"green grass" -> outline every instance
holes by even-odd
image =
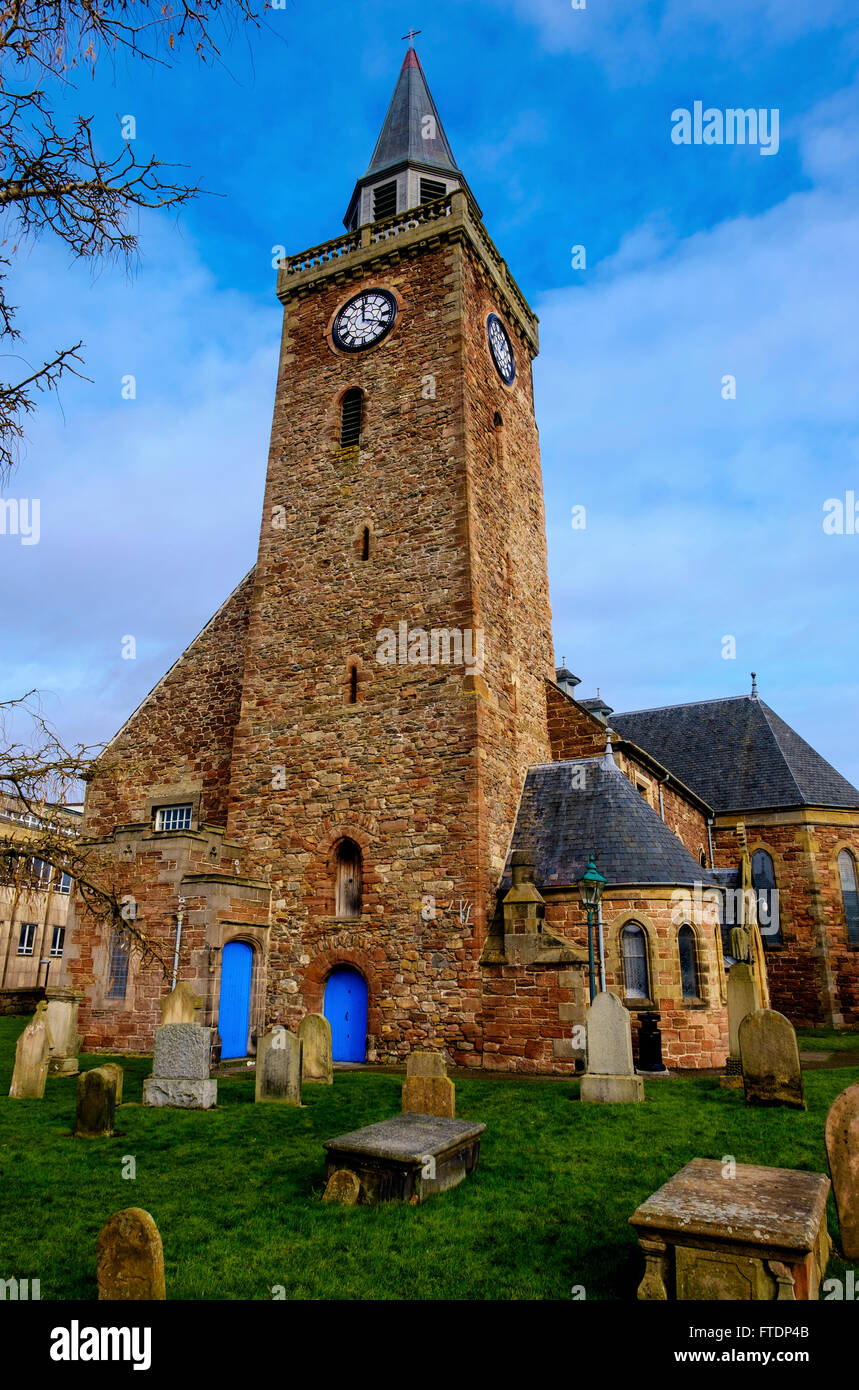
[[[26,1020],[0,1018],[0,1277],[39,1278],[42,1299],[95,1298],[95,1239],[110,1213],[132,1204],[152,1212],[163,1237],[168,1295],[171,1299],[269,1299],[274,1285],[285,1285],[287,1299],[567,1299],[573,1284],[584,1285],[588,1299],[633,1299],[643,1265],[628,1218],[639,1203],[695,1155],[827,1172],[823,1136],[825,1113],[836,1095],[859,1076],[855,1068],[807,1073],[808,1112],[745,1109],[741,1092],[723,1089],[712,1077],[646,1083],[647,1105],[608,1107],[579,1105],[577,1083],[471,1079],[457,1083],[457,1114],[487,1123],[478,1171],[464,1183],[418,1207],[347,1208],[322,1204],[323,1139],[399,1112],[400,1077],[352,1072],[337,1075],[333,1087],[305,1086],[305,1109],[254,1104],[251,1076],[219,1081],[218,1109],[206,1113],[141,1107],[142,1081],[152,1068],[149,1059],[124,1059],[126,1104],[117,1111],[118,1136],[89,1142],[72,1138],[76,1080],[49,1079],[43,1101],[8,1100],[14,1044]],[[121,1178],[123,1156],[136,1157],[136,1180]],[[837,1236],[835,1211],[830,1199],[829,1230]],[[847,1267],[833,1259],[830,1277]],[[83,1067],[107,1060],[85,1057]]]
[[[800,1051],[855,1052],[859,1053],[859,1031],[835,1031],[830,1029],[822,1027],[796,1031]]]

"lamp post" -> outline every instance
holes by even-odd
[[[607,880],[597,869],[594,854],[591,853],[586,871],[577,882],[581,901],[587,912],[588,932],[589,979],[590,1002],[592,1003],[596,993],[596,974],[594,952],[594,912],[598,909]]]

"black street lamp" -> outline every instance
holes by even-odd
[[[598,870],[595,863],[595,856],[591,853],[586,871],[577,882],[581,901],[587,912],[588,932],[589,978],[590,1002],[593,1002],[596,992],[594,945],[594,912],[598,909],[607,880]]]

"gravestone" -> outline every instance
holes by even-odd
[[[116,1089],[116,1106],[122,1104],[123,1082],[123,1069],[120,1065],[113,1063],[102,1063],[99,1070],[106,1072],[113,1078]]]
[[[587,1070],[581,1081],[581,1100],[586,1102],[605,1103],[644,1102],[644,1088],[642,1079],[635,1074],[632,1048],[630,1015],[620,1000],[614,993],[604,992],[596,996],[586,1015],[587,1043]]]
[[[382,1202],[404,1202],[415,1205],[458,1184],[477,1167],[482,1134],[486,1127],[483,1123],[422,1114],[406,1113],[323,1142],[326,1150],[326,1179],[343,1170],[355,1176],[360,1186],[361,1205],[372,1205]],[[341,1179],[347,1193],[355,1188]]]
[[[25,1028],[17,1041],[14,1068],[9,1094],[10,1098],[42,1098],[49,1068],[50,1044],[48,1029],[44,1019],[44,1011],[37,1010],[36,1015]]]
[[[298,1036],[280,1026],[258,1039],[256,1067],[256,1102],[276,1102],[297,1106],[301,1106],[302,1046]]]
[[[739,1027],[739,1040],[746,1104],[756,1106],[783,1106],[791,1108],[805,1109],[801,1068],[795,1031],[787,1018],[775,1010],[755,1010],[744,1018]]]
[[[839,1094],[828,1112],[825,1128],[825,1140],[841,1235],[841,1247],[845,1259],[859,1259],[859,1083],[854,1083]]]
[[[455,1087],[446,1074],[446,1060],[443,1054],[429,1051],[417,1050],[411,1053],[407,1060],[406,1078],[402,1088],[402,1112],[450,1117],[455,1117]]]
[[[143,1104],[148,1106],[209,1109],[217,1102],[217,1081],[209,1077],[212,1029],[186,1022],[163,1025],[155,1030],[153,1061],[153,1074],[144,1080]]]
[[[330,1023],[322,1014],[310,1013],[303,1017],[299,1025],[298,1036],[302,1046],[302,1081],[333,1084],[332,1032]]]
[[[70,989],[59,988],[51,990],[46,1002],[45,1017],[49,1035],[51,1050],[49,1075],[75,1076],[79,1073],[78,1055],[79,1038],[77,1031],[79,1006],[84,994]]]
[[[830,1183],[824,1174],[740,1164],[728,1176],[723,1161],[695,1158],[636,1209],[629,1222],[636,1229],[646,1264],[637,1299],[652,1301],[762,1300],[767,1301],[816,1300],[831,1248],[826,1222],[826,1204]]]
[[[161,1027],[169,1024],[198,1023],[203,1000],[194,993],[186,982],[179,982],[171,994],[161,1000]]]
[[[97,1242],[97,1267],[98,1297],[100,1301],[163,1301],[166,1297],[162,1241],[157,1226],[149,1213],[139,1208],[128,1208],[112,1215],[102,1229]]]
[[[738,961],[729,970],[727,978],[727,1001],[729,1044],[729,1054],[726,1064],[725,1084],[738,1088],[742,1086],[742,1067],[740,1059],[739,1032],[740,1025],[745,1017],[759,1008],[760,1001],[751,965]]]
[[[116,1083],[114,1078],[105,1068],[97,1068],[80,1074],[78,1079],[75,1133],[76,1137],[109,1137],[113,1132],[116,1097]]]
[[[361,1187],[360,1180],[356,1174],[346,1169],[337,1169],[329,1176],[322,1199],[325,1203],[335,1202],[345,1205],[357,1205],[360,1199]]]

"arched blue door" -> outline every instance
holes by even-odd
[[[331,1026],[333,1060],[364,1062],[366,1057],[367,1005],[367,984],[361,975],[350,967],[337,967],[331,974],[326,982],[323,1011]]]
[[[223,948],[218,1029],[222,1040],[221,1058],[226,1059],[247,1057],[253,954],[252,946],[244,942],[230,942]]]

